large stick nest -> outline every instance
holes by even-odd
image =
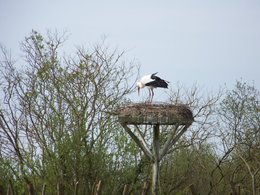
[[[118,116],[119,122],[129,124],[139,125],[144,124],[150,124],[155,125],[153,124],[170,125],[191,125],[194,120],[192,112],[188,106],[187,105],[179,104],[169,104],[159,103],[161,104],[155,103],[151,104],[143,103],[135,103],[133,104],[129,104],[122,107],[118,110]]]

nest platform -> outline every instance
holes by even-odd
[[[187,125],[187,126],[191,125],[194,120],[192,112],[188,106],[187,105],[179,104],[157,103],[151,103],[153,104],[145,103],[132,103],[121,107],[118,111],[118,119],[120,123],[136,125]]]

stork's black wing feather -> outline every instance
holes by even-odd
[[[168,84],[169,82],[164,80],[157,76],[154,76],[159,72],[155,72],[157,73],[153,73],[151,76],[151,80],[152,79],[154,80],[146,84],[146,86],[151,86],[157,88],[155,87],[168,88]]]
[[[158,87],[163,88],[168,88],[168,83],[167,82],[163,80],[158,77],[156,77],[160,79],[155,79],[155,80],[150,82],[144,85],[156,88]]]

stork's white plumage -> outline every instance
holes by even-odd
[[[169,82],[164,80],[159,77],[155,76],[158,73],[153,73],[155,74],[146,75],[141,78],[137,83],[138,92],[138,96],[140,93],[140,89],[146,87],[148,88],[149,92],[148,102],[150,102],[151,103],[153,99],[154,93],[153,89],[156,88],[168,88],[168,84]]]

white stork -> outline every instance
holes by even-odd
[[[162,79],[156,76],[154,76],[158,73],[153,73],[155,74],[146,75],[141,78],[137,83],[138,92],[138,96],[140,93],[140,89],[146,87],[147,87],[149,91],[149,95],[148,102],[151,103],[153,99],[154,93],[153,89],[158,87],[161,88],[168,88],[168,84],[169,82]]]

